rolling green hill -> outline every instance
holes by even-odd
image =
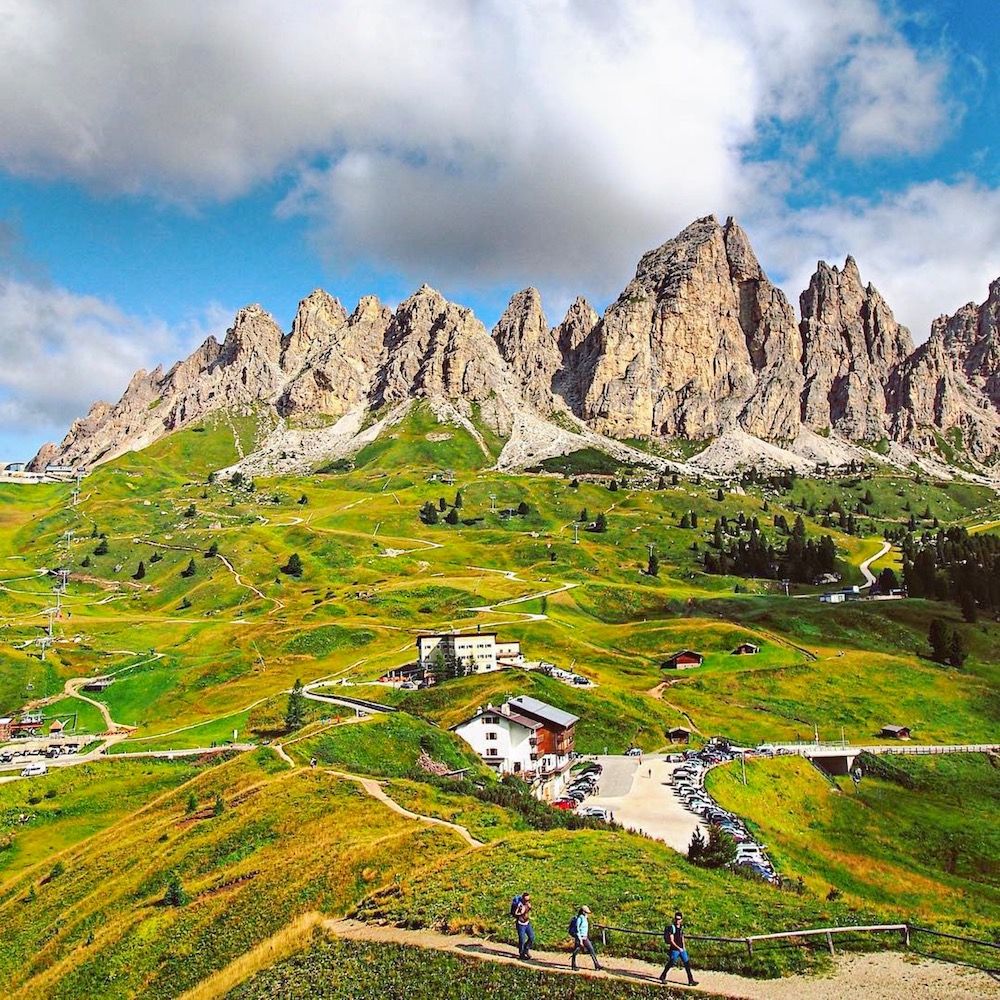
[[[739,934],[819,921],[914,915],[985,931],[1000,915],[984,796],[994,788],[988,763],[941,763],[938,778],[887,774],[864,782],[860,796],[784,760],[752,765],[746,789],[725,769],[712,778],[717,794],[757,825],[787,872],[805,879],[803,896],[690,865],[667,847],[622,831],[541,829],[524,810],[430,780],[417,764],[420,752],[482,784],[494,780],[447,730],[485,702],[528,693],[580,716],[576,746],[584,752],[662,749],[670,726],[691,726],[696,741],[718,734],[753,743],[812,736],[868,741],[888,721],[905,721],[920,742],[994,742],[1000,733],[1000,628],[992,621],[965,622],[951,604],[911,600],[820,605],[820,586],[796,586],[787,598],[779,581],[705,574],[702,563],[717,518],[755,517],[773,538],[775,517],[803,517],[808,538],[831,534],[845,583],[862,583],[860,563],[879,550],[882,530],[916,521],[996,529],[1000,507],[990,490],[970,483],[936,484],[886,469],[852,477],[720,486],[687,478],[658,488],[614,463],[616,482],[586,477],[593,455],[565,475],[504,475],[491,469],[501,442],[474,421],[477,436],[418,407],[350,462],[302,476],[221,482],[211,473],[238,460],[265,428],[256,416],[222,415],[95,470],[74,506],[70,486],[0,486],[0,717],[33,705],[49,717],[74,713],[88,742],[105,729],[104,715],[65,688],[71,679],[112,674],[111,687],[87,694],[131,733],[116,737],[107,759],[0,788],[0,990],[13,997],[176,997],[310,911],[505,934],[505,900],[529,878],[547,899],[538,919],[542,935],[555,935],[583,885],[604,917],[652,927],[679,903],[696,911],[701,933]],[[421,630],[486,627],[521,641],[527,659],[569,668],[594,682],[581,688],[523,669],[458,679],[416,692],[376,684],[384,670],[412,661]],[[403,709],[359,725],[340,724],[351,710],[309,701],[301,732],[285,732],[287,693],[296,679]],[[388,780],[387,793],[412,812],[461,823],[492,848],[478,852],[452,830],[403,816],[327,769]],[[281,744],[293,767],[266,748],[223,761],[134,759],[121,754],[209,748],[233,739]],[[812,961],[803,951],[774,952],[751,961],[722,948],[705,961],[758,974],[787,970]],[[934,616],[960,631],[970,654],[960,668],[932,662],[926,632]],[[51,647],[39,646],[59,564],[72,571]],[[685,646],[705,653],[704,667],[676,674],[660,668],[667,653]],[[858,514],[859,535],[845,534],[826,514],[835,501]],[[161,904],[173,875],[190,899],[184,907]],[[954,818],[968,801],[977,821],[963,841]],[[731,655],[745,639],[761,646],[757,656]],[[660,559],[658,576],[646,574],[650,544]],[[428,501],[438,510],[437,524],[420,517]],[[301,557],[301,576],[286,572],[293,553]],[[31,839],[16,819],[29,807]],[[606,515],[607,531],[591,530],[598,513]],[[975,897],[963,918],[959,900]]]

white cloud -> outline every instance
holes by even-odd
[[[986,187],[973,179],[947,183],[936,181],[911,185],[903,191],[868,199],[840,199],[822,207],[757,219],[751,229],[761,253],[784,278],[783,285],[795,295],[806,286],[818,258],[840,265],[849,253],[857,259],[864,281],[871,281],[883,294],[898,320],[909,326],[916,342],[926,340],[932,319],[943,313],[952,313],[968,301],[984,302],[990,282],[1000,274],[1000,189]]]
[[[306,214],[317,246],[338,267],[368,265],[455,287],[529,281],[569,292],[609,293],[620,286],[638,255],[700,214],[738,210],[752,170],[744,150],[774,123],[808,123],[809,142],[855,157],[925,151],[944,135],[947,114],[940,94],[947,64],[936,54],[913,50],[880,0],[669,0],[551,0],[527,4],[496,0],[379,0],[285,4],[274,0],[145,0],[36,3],[0,0],[0,165],[23,175],[68,178],[111,193],[146,193],[181,202],[234,198],[279,175],[291,178],[293,189],[282,210]]]
[[[64,428],[71,420],[85,413],[96,399],[118,399],[135,370],[171,362],[209,334],[225,331],[227,314],[215,306],[176,328],[157,320],[136,317],[97,297],[77,295],[64,289],[9,278],[0,280],[0,415],[6,431]]]

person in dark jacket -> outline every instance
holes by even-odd
[[[515,926],[518,938],[519,957],[523,960],[530,960],[530,948],[535,946],[535,937],[531,921],[531,913],[532,907],[530,893],[524,892],[520,904],[516,907],[515,918]]]
[[[600,971],[602,967],[598,961],[594,947],[589,938],[589,916],[592,912],[588,906],[584,905],[579,908],[573,923],[574,932],[573,936],[574,944],[571,959],[571,966],[573,970],[577,969],[577,955],[585,951],[592,959],[595,970]]]
[[[697,986],[697,982],[693,977],[683,931],[683,914],[679,911],[674,914],[673,922],[664,929],[664,938],[669,950],[669,958],[659,978],[662,983],[666,982],[667,973],[678,959],[682,964],[687,974],[689,986]]]

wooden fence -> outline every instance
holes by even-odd
[[[849,933],[899,933],[903,947],[909,947],[913,933],[927,934],[968,944],[1000,950],[1000,943],[956,935],[906,923],[875,925],[856,925],[792,930],[772,933],[734,937],[711,936],[685,933],[687,940],[741,945],[747,948],[748,955],[752,956],[755,944],[766,941],[802,939],[820,937],[825,939],[830,955],[834,954],[834,935]],[[603,945],[607,945],[609,932],[663,939],[663,931],[629,929],[607,925],[598,925]]]

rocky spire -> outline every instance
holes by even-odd
[[[595,333],[596,360],[583,405],[583,416],[602,432],[621,437],[656,435],[705,438],[737,425],[755,435],[776,439],[793,439],[799,427],[798,403],[801,381],[794,320],[785,296],[767,280],[742,230],[731,219],[722,227],[713,215],[698,220],[673,239],[642,257],[633,280],[606,313]]]
[[[283,359],[283,366],[292,376],[279,399],[278,409],[283,416],[306,415],[339,416],[351,409],[366,402],[383,355],[386,332],[393,314],[373,296],[363,297],[349,318],[339,301],[321,292],[315,292],[300,305]]]
[[[805,381],[802,398],[802,420],[815,430],[833,429],[848,439],[878,441],[888,435],[890,422],[887,393],[897,367],[914,349],[909,331],[895,321],[891,310],[872,284],[864,285],[854,258],[847,257],[842,271],[820,260],[808,288],[800,297],[802,360]]]
[[[473,405],[489,403],[491,410],[496,405],[508,415],[500,422],[491,421],[492,426],[510,427],[510,408],[522,399],[519,383],[501,357],[496,343],[470,309],[454,304],[426,284],[397,308],[385,336],[385,359],[374,381],[371,398],[373,405],[394,404],[413,397],[442,398],[458,402],[462,408],[471,412]]]
[[[348,316],[340,301],[321,289],[316,289],[300,303],[293,322],[291,332],[281,341],[281,366],[286,372],[294,373],[301,367],[311,352],[321,353],[333,340],[337,330],[347,322]]]
[[[596,349],[594,333],[601,319],[585,298],[577,297],[568,310],[562,322],[554,329],[553,333],[561,358],[561,367],[555,374],[553,381],[553,394],[559,398],[575,413],[580,414],[596,360],[594,354]]]
[[[553,402],[552,384],[554,376],[561,366],[562,359],[556,339],[543,311],[540,294],[536,289],[530,287],[514,294],[492,333],[500,354],[510,367],[513,375],[520,383],[526,399],[541,411],[550,409]]]

